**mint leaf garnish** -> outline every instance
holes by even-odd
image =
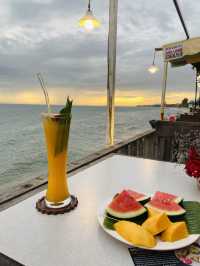
[[[67,99],[67,101],[65,107],[62,109],[61,109],[59,113],[67,118],[69,118],[67,117],[71,118],[71,113],[73,100],[70,100],[69,96]]]
[[[57,136],[55,150],[55,156],[64,151],[65,147],[66,149],[68,145],[69,133],[71,121],[72,114],[71,116],[72,104],[73,102],[68,96],[66,104],[64,108],[60,110],[59,114],[60,114],[58,122],[59,123],[58,126]]]

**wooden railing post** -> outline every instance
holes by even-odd
[[[168,63],[166,60],[164,63],[163,81],[162,88],[161,104],[161,110],[160,115],[161,120],[164,120],[164,115],[165,99],[166,92],[167,80],[168,67]]]
[[[108,44],[108,49],[107,62],[108,66],[107,83],[107,142],[110,146],[114,144],[114,138],[115,116],[115,87],[116,65],[116,60],[117,38],[117,24],[118,4],[118,0],[110,0],[109,3],[110,3],[109,12],[109,23]]]

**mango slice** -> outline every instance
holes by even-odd
[[[142,225],[142,227],[146,229],[148,231],[153,235],[156,235],[162,232],[167,229],[170,225],[171,223],[169,219],[165,213],[158,213],[147,219]]]
[[[147,208],[148,212],[148,217],[151,217],[160,213],[161,212],[157,211],[154,209],[150,207]]]
[[[174,222],[176,223],[171,223],[169,227],[161,234],[161,240],[164,241],[173,242],[185,238],[189,235],[187,227],[185,222]]]
[[[124,238],[126,240],[136,246],[141,246],[151,248],[155,246],[156,245],[156,241],[152,234],[150,233],[144,228],[143,227],[132,222],[126,221],[120,221],[116,223],[115,222],[114,227],[118,234]]]

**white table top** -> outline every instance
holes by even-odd
[[[116,193],[125,188],[132,188],[139,192],[150,194],[158,190],[176,194],[181,196],[188,200],[200,200],[200,193],[193,179],[185,175],[183,166],[170,163],[117,155],[111,157],[84,170],[76,174],[69,179],[69,184],[71,193],[77,195],[79,202],[78,207],[70,213],[58,216],[49,216],[40,214],[35,208],[35,201],[45,193],[40,193],[0,213],[0,252],[27,266],[100,266],[133,266],[132,260],[129,254],[127,246],[113,239],[102,230],[97,221],[97,210],[101,203],[112,196]]]

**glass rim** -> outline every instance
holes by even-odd
[[[41,116],[44,118],[61,119],[69,120],[65,117],[65,116],[59,113],[52,113],[44,112],[40,114],[42,115]]]

